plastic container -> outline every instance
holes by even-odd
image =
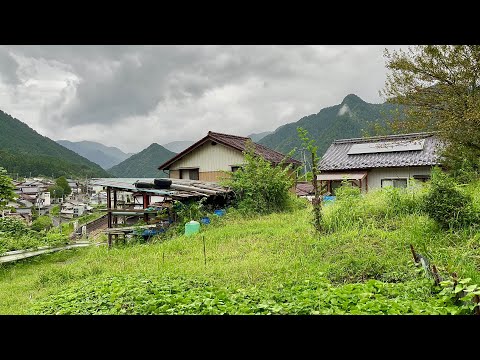
[[[192,221],[186,223],[185,226],[185,235],[188,236],[199,232],[200,227],[200,223],[196,221],[192,220]]]
[[[224,209],[218,209],[220,210],[216,210],[215,209],[214,214],[218,216],[222,216],[226,214],[224,213],[226,213]]]
[[[210,224],[211,221],[209,217],[202,217],[200,220],[201,223],[204,224]]]

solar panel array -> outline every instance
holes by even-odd
[[[346,155],[362,154],[377,153],[394,152],[413,151],[422,150],[425,143],[425,139],[419,139],[417,140],[405,140],[389,141],[377,142],[363,143],[353,144]]]

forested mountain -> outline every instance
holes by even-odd
[[[153,143],[147,148],[114,166],[108,170],[114,176],[123,178],[126,177],[138,177],[155,178],[168,177],[167,173],[158,170],[158,167],[166,161],[176,155],[176,153],[170,151],[157,143]]]
[[[263,138],[268,135],[272,133],[272,131],[267,131],[259,133],[254,133],[247,136],[247,137],[251,138],[253,142],[258,142]]]
[[[6,168],[9,174],[17,174],[20,176],[36,176],[40,175],[57,177],[61,176],[72,177],[83,177],[87,176],[104,177],[109,177],[108,173],[98,165],[70,150],[64,147],[47,137],[41,135],[21,121],[0,110],[0,166]]]
[[[390,115],[390,111],[396,107],[388,103],[380,104],[371,104],[364,101],[353,93],[346,96],[340,104],[322,109],[316,114],[309,115],[302,118],[296,122],[287,124],[279,127],[272,133],[261,139],[258,143],[286,154],[294,148],[300,149],[302,145],[297,132],[297,127],[302,127],[308,131],[310,138],[314,139],[318,149],[318,155],[322,156],[333,140],[347,138],[362,137],[362,130],[367,130],[377,121],[383,123]],[[299,150],[292,155],[299,160],[303,161]]]
[[[58,143],[95,163],[106,169],[118,164],[135,153],[126,153],[116,147],[109,147],[97,142],[89,141],[72,142],[67,140],[57,140]]]

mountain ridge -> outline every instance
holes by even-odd
[[[53,140],[39,133],[20,120],[0,110],[0,166],[6,168],[9,173],[24,176],[39,176],[39,175],[56,177],[63,176],[69,177],[76,176],[82,177],[87,176],[109,177],[111,175],[98,165],[57,143]]]
[[[126,153],[117,147],[104,145],[100,143],[86,140],[75,142],[67,140],[56,140],[56,142],[99,165],[104,169],[108,169],[132,156],[135,153]]]
[[[308,131],[310,139],[313,139],[318,147],[317,154],[321,157],[333,141],[337,139],[344,138],[362,137],[363,133],[369,130],[373,124],[377,122],[381,123],[390,117],[388,113],[396,107],[388,103],[373,104],[365,101],[355,94],[349,94],[338,104],[323,108],[317,113],[304,116],[295,122],[285,124],[278,127],[270,134],[262,138],[258,143],[283,153],[287,154],[294,148],[298,149],[294,152],[293,157],[299,160],[303,160],[301,151],[302,143],[298,136],[297,127],[302,127]]]
[[[158,170],[159,165],[176,155],[176,153],[169,150],[157,143],[153,143],[146,148],[138,153],[133,155],[125,160],[109,169],[108,172],[117,177],[134,177],[155,178],[168,177],[168,173]]]

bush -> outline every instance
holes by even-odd
[[[289,174],[290,166],[283,167],[283,163],[275,167],[268,161],[259,156],[255,155],[253,145],[250,143],[244,153],[245,159],[245,163],[240,169],[233,173],[229,174],[231,177],[221,181],[222,185],[230,187],[235,193],[238,199],[237,206],[240,211],[244,213],[255,213],[264,214],[288,209],[290,202],[290,189],[293,185],[293,180]]]
[[[36,231],[49,230],[53,225],[52,219],[49,216],[45,215],[44,215],[39,217],[32,223],[31,228]]]
[[[416,183],[414,179],[410,179],[410,185],[406,188],[400,188],[388,187],[383,190],[389,209],[393,215],[421,214],[423,211],[422,205],[425,194],[425,187],[420,183]]]
[[[428,192],[425,197],[423,204],[424,211],[432,218],[438,222],[444,229],[454,229],[471,226],[479,223],[480,218],[478,212],[474,209],[473,200],[471,195],[460,190],[457,185],[454,179],[437,168],[432,171],[432,181]]]
[[[11,217],[4,217],[0,218],[0,235],[1,237],[2,233],[10,235],[21,235],[21,234],[29,231],[28,227],[24,221]]]
[[[423,214],[423,200],[426,195],[426,188],[423,186],[413,186],[406,188],[394,188],[390,187],[377,189],[372,190],[365,194],[361,194],[360,189],[346,181],[336,191],[336,200],[334,203],[324,207],[323,212],[322,220],[324,228],[328,231],[341,231],[347,228],[359,227],[367,225],[376,226],[383,221],[403,215],[418,214]]]
[[[348,181],[343,180],[342,183],[341,187],[337,189],[335,193],[338,200],[342,200],[355,198],[359,198],[361,194],[360,188],[352,185],[349,181]]]

